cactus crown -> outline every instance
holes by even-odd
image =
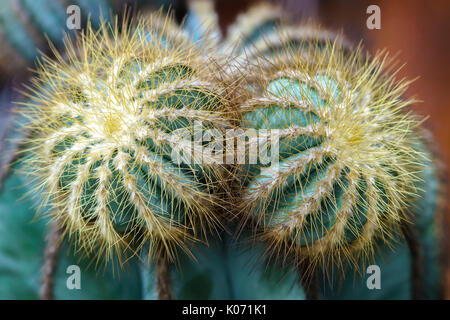
[[[289,53],[285,54],[288,47],[298,50],[310,41],[315,43],[319,46],[327,42],[334,41],[341,46],[345,50],[353,46],[344,38],[342,34],[327,30],[312,22],[295,24],[289,23],[283,18],[283,12],[280,7],[269,3],[262,2],[254,5],[244,13],[238,16],[236,20],[229,28],[227,37],[221,44],[221,50],[235,57],[230,66],[231,72],[235,72],[239,70],[241,65],[251,64],[254,60],[263,55],[265,56],[284,55],[285,63],[291,56]],[[233,67],[238,65],[238,69]]]
[[[416,194],[416,183],[424,155],[415,148],[418,141],[415,130],[420,121],[404,110],[412,101],[401,98],[409,82],[395,80],[395,72],[388,76],[394,65],[383,51],[372,58],[361,53],[361,48],[350,54],[335,42],[318,39],[292,44],[287,42],[281,54],[271,55],[263,52],[250,64],[249,99],[241,105],[243,127],[270,130],[279,137],[279,165],[249,165],[242,175],[242,188],[239,212],[247,217],[242,218],[243,225],[250,225],[257,239],[266,243],[269,257],[278,258],[295,266],[307,261],[310,269],[336,262],[340,266],[348,262],[353,264],[371,258],[378,239],[388,243],[396,237],[399,225],[407,220],[405,213],[409,198]]]
[[[44,58],[29,94],[31,102],[19,111],[29,116],[32,135],[28,140],[29,168],[46,195],[44,204],[51,206],[51,216],[69,235],[74,237],[80,247],[108,259],[115,253],[122,254],[129,249],[134,255],[143,246],[148,244],[149,256],[162,255],[172,259],[179,247],[189,252],[188,243],[201,238],[220,223],[214,207],[221,202],[217,186],[226,181],[224,169],[215,163],[206,161],[199,163],[176,161],[172,158],[174,146],[189,144],[186,150],[190,151],[190,140],[183,140],[178,133],[191,133],[195,122],[199,122],[201,126],[220,130],[228,125],[229,114],[226,107],[229,100],[226,88],[213,76],[216,72],[210,69],[215,66],[190,43],[169,19],[157,15],[146,19],[139,19],[133,28],[125,21],[119,29],[117,19],[114,26],[104,23],[98,32],[91,28],[76,42],[66,41],[66,57],[56,52],[56,59]]]

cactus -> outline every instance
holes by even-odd
[[[441,246],[439,242],[439,227],[442,223],[442,216],[443,210],[438,205],[444,199],[441,194],[443,186],[439,180],[439,172],[434,159],[429,159],[424,162],[424,169],[420,174],[420,180],[418,184],[419,196],[409,207],[414,219],[414,225],[420,244],[416,250],[422,252],[422,258],[417,265],[423,269],[422,298],[431,299],[439,299],[442,293],[442,284],[439,280],[442,274],[440,256]],[[337,278],[326,284],[323,293],[323,299],[352,299],[356,297],[360,299],[410,299],[417,298],[414,296],[415,276],[412,269],[405,266],[414,265],[416,257],[412,254],[407,242],[400,241],[393,249],[380,243],[371,264],[379,266],[382,273],[382,290],[367,290],[366,275],[355,281],[355,268],[345,270],[344,281]],[[432,154],[428,147],[420,146],[425,153]]]
[[[282,59],[287,63],[291,57],[286,49],[289,48],[296,51],[301,51],[308,47],[308,43],[314,43],[318,46],[324,45],[328,42],[333,41],[343,49],[348,55],[352,45],[341,33],[337,33],[323,28],[317,23],[309,22],[291,23],[283,19],[283,11],[279,6],[265,2],[261,2],[252,6],[244,13],[238,16],[235,22],[229,27],[227,36],[220,45],[220,51],[232,56],[233,60],[228,63],[230,67],[228,71],[234,76],[240,77],[239,72],[242,66],[247,66],[252,64],[263,56],[270,58],[283,55]]]
[[[208,246],[200,244],[189,246],[187,239],[183,239],[188,253],[181,253],[177,256],[179,268],[169,268],[171,288],[174,298],[231,299],[243,297],[282,298],[287,294],[291,298],[302,298],[304,294],[301,286],[292,286],[292,278],[278,278],[279,271],[253,270],[253,265],[248,263],[247,258],[253,252],[235,252],[229,248],[230,244],[228,240],[220,240],[229,237],[222,235]],[[21,173],[25,171],[36,177],[38,185],[43,185],[44,197],[48,194],[49,200],[46,204],[51,206],[50,223],[61,223],[61,216],[66,212],[61,212],[55,206],[66,200],[62,197],[60,202],[52,203],[51,199],[53,192],[59,193],[63,187],[61,181],[57,181],[55,190],[48,186],[48,168],[42,168],[40,162],[51,161],[40,147],[45,146],[45,135],[55,133],[63,122],[65,126],[73,126],[81,121],[63,111],[57,115],[54,114],[55,100],[64,98],[65,103],[82,100],[87,106],[88,96],[83,94],[80,83],[73,80],[75,75],[83,74],[73,66],[81,66],[85,72],[86,67],[70,48],[75,47],[81,52],[91,52],[94,40],[93,32],[89,30],[83,45],[69,45],[68,63],[63,62],[58,54],[57,61],[46,59],[38,80],[34,80],[34,87],[29,95],[31,102],[18,112],[18,116],[25,116],[32,122],[24,127],[33,131],[21,158],[6,181],[9,190],[11,181],[26,177]],[[158,259],[152,259],[151,252],[143,252],[140,257],[131,257],[125,265],[116,271],[120,279],[124,277],[130,282],[130,288],[122,287],[123,281],[117,282],[117,277],[112,276],[110,269],[114,261],[106,266],[106,274],[100,277],[90,277],[96,268],[85,266],[89,261],[89,256],[86,252],[72,249],[68,258],[63,252],[71,248],[64,240],[59,257],[59,266],[54,272],[54,280],[53,297],[58,298],[136,298],[153,299],[161,296],[158,286]],[[194,63],[193,57],[198,51],[189,44],[187,34],[180,32],[171,21],[157,15],[151,18],[148,24],[139,24],[134,28],[135,32],[126,33],[126,37],[145,35],[145,48],[150,44],[159,48],[164,56],[168,57],[167,52],[177,51],[184,64]],[[76,258],[80,259],[79,265],[89,278],[89,292],[79,294],[65,290],[65,281],[64,268]],[[66,219],[62,226],[66,228],[66,241],[72,237],[89,251],[100,250],[94,243],[95,230],[89,234],[83,230],[78,230]],[[222,110],[221,105],[215,105],[203,120],[207,124],[226,126],[230,115]],[[29,266],[34,272],[26,270],[14,271],[14,278],[31,278],[36,283],[36,263]],[[108,51],[107,41],[98,41],[96,49],[105,47],[107,49],[95,51],[95,57],[112,57],[112,53]],[[34,251],[41,251],[44,223],[32,225],[34,234],[42,240],[35,244],[41,248]],[[56,150],[58,156],[70,150],[65,145],[76,143],[76,139],[67,139],[63,138],[59,140],[63,146]],[[23,218],[33,212],[28,201],[23,206]],[[222,195],[214,188],[212,199],[222,204]],[[104,66],[112,62],[106,61],[101,64],[90,55],[89,63]],[[27,288],[21,295],[35,296],[35,288]],[[249,291],[249,287],[260,287],[260,280],[263,285],[257,295]],[[9,218],[8,209],[14,201],[9,201],[2,210]],[[11,293],[16,291],[13,287],[10,293],[1,290],[0,295],[4,297],[11,297]],[[24,220],[12,219],[9,223],[13,226],[20,225]],[[140,281],[143,292],[137,293],[135,289],[136,281]],[[111,292],[107,295],[101,293],[108,282]],[[95,39],[98,40],[111,33],[103,31]],[[220,168],[208,175],[213,179],[212,174],[220,174],[224,171]],[[29,193],[37,193],[32,184],[28,184]],[[147,258],[146,263],[137,263],[136,258]],[[228,97],[224,97],[222,92],[218,98],[225,103]],[[10,249],[11,240],[5,244],[5,252]],[[228,183],[222,174],[218,182]],[[110,252],[110,260],[115,260],[117,255]],[[38,253],[37,266],[43,261]],[[158,82],[163,82],[163,74],[159,74]],[[216,215],[220,212],[216,207],[212,215]],[[26,164],[25,170],[20,166],[25,160]],[[196,173],[201,173],[202,168],[196,168]],[[104,242],[103,247],[108,251],[104,240],[96,239]],[[103,78],[99,77],[96,83],[101,83]],[[119,248],[113,252],[123,254]],[[56,91],[60,94],[56,97],[52,94]],[[9,191],[2,196],[11,196]],[[145,246],[153,245],[148,240]],[[212,92],[215,99],[218,92]],[[206,72],[202,76],[210,78]],[[17,247],[21,246],[23,242],[18,242]],[[138,73],[136,68],[130,72]],[[65,189],[72,188],[69,183]],[[209,228],[198,223],[197,226]],[[73,160],[67,166],[72,167]],[[16,193],[17,197],[21,197],[21,193]],[[138,280],[133,275],[139,274]],[[120,49],[121,53],[129,51]],[[203,238],[199,231],[198,236]],[[54,97],[53,101],[48,97]]]
[[[179,247],[189,252],[189,243],[202,240],[205,235],[220,224],[215,208],[221,202],[218,186],[226,181],[226,173],[223,167],[205,158],[207,154],[203,153],[203,161],[172,162],[175,147],[184,146],[182,158],[190,151],[191,142],[179,134],[192,134],[197,121],[204,128],[222,129],[229,125],[228,100],[227,91],[221,82],[211,76],[214,72],[205,58],[189,43],[167,31],[165,25],[153,27],[151,18],[146,22],[140,19],[135,28],[130,29],[124,24],[121,32],[104,24],[99,33],[90,28],[79,43],[67,42],[67,61],[56,53],[56,61],[45,58],[29,95],[31,102],[19,111],[26,114],[30,120],[29,127],[33,133],[27,141],[29,157],[27,169],[44,195],[44,206],[51,206],[50,213],[54,222],[61,226],[70,237],[75,237],[79,246],[89,252],[108,259],[126,253],[136,254],[145,245],[150,257],[163,257],[173,260]],[[194,145],[194,152],[202,152],[208,145]]]
[[[231,54],[236,55],[242,54],[242,52],[247,46],[251,46],[254,42],[260,40],[266,32],[271,32],[280,23],[282,15],[282,11],[279,6],[266,2],[261,2],[252,6],[244,13],[239,15],[236,20],[228,29],[227,35],[222,44],[223,50]]]
[[[252,72],[250,83],[250,97],[241,107],[244,128],[269,129],[279,137],[279,165],[250,165],[244,170],[239,213],[245,216],[242,221],[251,225],[257,238],[267,245],[270,257],[276,257],[295,267],[307,263],[309,272],[319,266],[326,268],[331,264],[343,266],[348,263],[356,266],[362,261],[372,260],[377,240],[390,244],[400,233],[399,225],[410,222],[405,210],[417,193],[418,174],[426,155],[417,148],[420,138],[415,131],[420,121],[403,110],[412,101],[400,99],[409,82],[396,80],[382,71],[389,66],[389,59],[381,53],[372,58],[364,55],[358,49],[351,57],[334,42],[315,42],[302,43],[303,50],[284,49],[283,54],[261,59]]]

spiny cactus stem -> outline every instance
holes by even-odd
[[[170,267],[170,261],[165,257],[163,256],[158,258],[156,262],[157,284],[158,300],[173,300],[173,295],[171,286]]]
[[[402,232],[404,236],[411,254],[411,265],[412,299],[417,300],[424,299],[424,281],[423,258],[423,254],[421,245],[418,236],[417,231],[413,224],[407,222],[402,224]]]
[[[3,179],[7,176],[10,171],[11,167],[14,162],[18,157],[20,152],[20,149],[25,138],[29,136],[29,130],[23,130],[20,141],[12,141],[13,146],[10,149],[6,147],[8,136],[8,127],[0,138],[0,155],[4,156],[0,158],[0,190],[1,190]],[[13,122],[11,118],[7,120],[7,124]]]
[[[44,262],[42,270],[42,275],[40,295],[40,300],[53,300],[54,276],[58,261],[58,257],[60,246],[60,242],[62,235],[62,231],[56,223],[51,225],[51,229],[46,239],[46,247],[44,253]]]

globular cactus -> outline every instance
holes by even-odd
[[[206,234],[220,224],[216,207],[220,202],[220,186],[226,182],[226,173],[223,166],[210,159],[205,151],[211,143],[192,144],[195,127],[222,130],[228,126],[230,117],[227,107],[229,101],[228,90],[215,76],[214,63],[200,53],[182,35],[176,36],[167,19],[156,16],[147,20],[141,20],[132,28],[121,26],[122,31],[104,24],[99,33],[91,29],[77,42],[67,42],[66,58],[56,53],[56,61],[46,58],[33,82],[28,105],[18,112],[28,115],[32,134],[27,141],[28,171],[36,180],[44,195],[44,205],[50,206],[50,216],[70,237],[74,237],[80,247],[107,259],[117,253],[118,257],[129,251],[135,255],[145,245],[150,257],[173,259],[179,247],[189,252],[189,244],[195,241],[204,241]],[[196,156],[189,160],[192,150]]]
[[[244,49],[248,46],[250,46],[262,38],[265,33],[270,32],[278,26],[282,18],[283,12],[280,7],[268,2],[259,2],[249,8],[246,12],[239,15],[234,23],[228,27],[227,35],[222,44],[223,50],[231,54],[236,55],[242,54]]]
[[[100,26],[101,18],[106,19],[113,8],[120,9],[120,3],[116,0],[100,0],[95,2],[83,0],[79,0],[69,3],[59,0],[25,0],[21,1],[9,0],[4,0],[0,9],[0,38],[2,45],[2,49],[0,53],[0,67],[2,71],[11,76],[16,76],[25,72],[28,66],[39,54],[39,50],[46,52],[48,47],[46,37],[54,44],[62,47],[64,31],[72,34],[77,30],[69,30],[66,24],[67,20],[74,14],[69,10],[70,16],[67,12],[68,5],[76,5],[80,9],[79,16],[82,28],[89,16],[92,24],[96,27]]]
[[[331,264],[343,266],[349,263],[354,265],[373,258],[374,248],[381,243],[389,243],[400,234],[400,225],[410,222],[405,212],[417,192],[416,185],[425,154],[419,149],[420,139],[415,131],[420,122],[404,108],[412,102],[401,98],[408,82],[404,81],[397,82],[394,76],[384,72],[389,67],[389,59],[381,53],[372,58],[357,50],[352,55],[332,41],[303,41],[300,45],[301,50],[286,45],[282,55],[266,55],[262,53],[252,63],[249,82],[249,99],[240,106],[243,127],[261,130],[279,141],[279,146],[270,148],[272,163],[247,165],[242,173],[239,209],[243,225],[251,228],[256,239],[266,244],[266,256],[283,261],[294,268],[307,264],[308,272],[322,266],[326,271]],[[279,162],[272,162],[277,153]]]

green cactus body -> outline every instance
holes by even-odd
[[[31,174],[35,174],[53,208],[52,217],[70,234],[78,234],[79,245],[90,251],[106,252],[109,259],[114,251],[119,254],[131,249],[132,254],[137,252],[146,243],[152,255],[174,257],[176,247],[187,248],[187,243],[199,237],[219,222],[213,209],[220,201],[218,187],[225,180],[223,168],[211,159],[205,151],[210,143],[199,144],[191,142],[197,126],[199,130],[224,128],[228,125],[224,87],[212,78],[213,72],[202,65],[201,57],[190,44],[179,39],[170,43],[156,40],[169,37],[164,28],[154,35],[150,43],[140,30],[153,30],[151,26],[139,22],[137,27],[125,37],[110,42],[105,27],[101,36],[91,31],[79,48],[85,55],[83,60],[74,55],[69,57],[72,65],[50,66],[42,70],[39,91],[43,94],[35,98],[30,116],[35,134],[28,141],[30,148],[40,149],[28,159]]]
[[[442,181],[442,171],[440,173],[435,161],[440,161],[431,157],[424,162],[425,169],[420,174],[421,179],[419,186],[420,194],[420,198],[413,203],[411,210],[414,215],[416,227],[420,240],[424,257],[423,261],[423,265],[425,277],[424,282],[424,294],[426,299],[438,299],[442,297],[443,290],[442,279],[443,274],[442,251],[444,247],[441,231],[443,220],[444,211],[442,207],[444,185]],[[423,150],[428,154],[432,154],[427,147],[423,146]]]
[[[234,55],[238,55],[242,54],[244,50],[263,38],[265,33],[269,33],[274,30],[281,20],[282,12],[279,7],[266,2],[262,2],[251,7],[244,13],[239,15],[236,20],[228,29],[227,36],[222,44],[222,49],[227,52]]]
[[[39,56],[39,51],[48,52],[47,38],[55,45],[59,47],[63,45],[64,32],[72,36],[76,30],[69,30],[66,24],[67,20],[74,18],[68,16],[73,12],[66,12],[68,4],[60,0],[56,1],[52,0],[25,0],[21,1],[9,0],[4,0],[0,9],[0,38],[2,40],[2,51],[0,54],[0,68],[9,75],[13,75],[24,74],[27,66]],[[111,6],[108,0],[91,1],[79,0],[69,4],[79,6],[81,16],[76,18],[80,18],[81,27],[84,27],[86,21],[89,15],[92,25],[96,27],[100,26],[102,18],[108,22]]]
[[[302,300],[306,299],[306,295],[303,286],[295,273],[288,273],[289,270],[279,262],[267,264],[261,259],[264,255],[265,247],[260,244],[245,247],[244,244],[227,240],[225,244],[227,267],[230,275],[231,299],[242,300],[250,300],[255,299],[268,300]]]
[[[221,241],[213,241],[207,246],[199,246],[193,252],[197,261],[193,261],[189,256],[181,255],[179,261],[180,269],[173,268],[171,274],[173,295],[175,299],[237,300],[294,299],[300,300],[305,298],[305,294],[295,274],[286,275],[282,266],[275,264],[268,268],[257,260],[264,249],[260,246],[254,246],[251,250],[236,246],[228,235],[222,235]],[[143,299],[157,299],[156,289],[155,265],[142,267],[141,275],[144,291]]]
[[[416,126],[414,118],[407,118],[397,110],[408,103],[389,98],[402,92],[393,83],[383,84],[376,62],[371,65],[355,54],[351,67],[343,58],[346,54],[331,43],[324,47],[309,44],[306,54],[286,49],[286,54],[292,57],[287,60],[275,57],[270,64],[261,65],[260,81],[250,85],[254,93],[247,103],[242,104],[243,125],[247,128],[272,130],[271,135],[277,134],[279,138],[279,165],[249,165],[243,175],[248,178],[243,181],[243,195],[239,212],[248,215],[261,239],[278,255],[290,257],[295,264],[305,260],[312,266],[339,263],[343,260],[356,265],[358,261],[373,257],[374,239],[392,240],[398,232],[398,225],[406,219],[403,213],[404,204],[416,190],[414,173],[423,165],[417,159],[422,154],[413,147],[417,137],[410,128]],[[364,72],[370,72],[370,76],[360,80]],[[393,92],[384,92],[386,85]]]
[[[392,275],[382,291],[371,291],[367,288],[364,275],[356,280],[361,280],[361,290],[355,291],[355,271],[364,269],[364,263],[358,260],[362,257],[380,265],[390,275],[412,264],[409,249],[397,235],[398,225],[403,218],[391,220],[386,209],[390,204],[385,185],[376,180],[373,189],[367,188],[366,177],[353,175],[353,183],[348,183],[349,168],[343,169],[338,183],[332,186],[332,194],[321,205],[320,213],[304,223],[304,229],[301,234],[293,232],[287,240],[275,240],[263,232],[286,220],[299,204],[317,191],[316,186],[330,174],[327,170],[335,164],[335,159],[326,155],[320,161],[306,165],[302,174],[292,173],[280,187],[272,189],[270,197],[266,195],[254,204],[253,218],[262,226],[256,233],[269,243],[283,260],[283,254],[289,253],[295,258],[302,253],[279,250],[279,246],[294,247],[293,242],[300,246],[310,248],[321,242],[326,244],[326,239],[335,236],[331,231],[341,228],[342,237],[337,236],[335,245],[342,248],[313,255],[313,260],[335,262],[339,265],[341,260],[352,261],[353,267],[347,273],[344,281],[339,277],[330,291],[326,290],[323,298],[351,298],[367,292],[368,298],[411,298],[411,272],[403,272],[402,277]],[[308,83],[287,77],[271,78],[263,84],[267,87],[257,91],[262,78],[273,76],[260,70],[283,74],[280,69],[297,68],[295,56],[302,56],[311,63],[326,63],[330,42],[334,42],[334,49],[339,51],[343,61],[349,61],[355,57],[350,50],[351,45],[344,37],[311,25],[294,26],[283,23],[280,12],[269,5],[262,5],[249,9],[229,30],[228,35],[221,44],[222,50],[237,57],[238,71],[242,65],[250,65],[247,73],[253,96],[262,95],[260,108],[243,108],[243,126],[247,128],[289,130],[293,127],[308,127],[304,134],[298,133],[297,137],[281,137],[280,142],[280,157],[285,159],[277,169],[289,169],[294,161],[305,161],[317,149],[327,143],[327,138],[319,130],[312,134],[311,129],[327,126],[318,114],[322,108],[328,104],[332,105],[336,102],[321,98],[318,91],[327,91],[341,100],[346,100],[338,85],[339,74],[335,80],[318,75]],[[426,253],[425,261],[432,280],[427,280],[428,297],[436,297],[436,279],[431,274],[437,275],[437,247],[434,222],[417,213],[417,227],[421,230],[425,228],[427,232],[421,231],[421,241]],[[241,177],[251,176],[243,181],[245,190],[253,190],[265,184],[270,184],[274,172],[260,164],[256,166],[245,165]],[[392,225],[381,233],[373,231],[374,243],[362,244],[369,239],[360,236],[370,232],[370,207],[374,208],[372,215],[379,214],[379,220],[374,224],[387,222]],[[312,106],[309,111],[297,110],[295,103],[298,99]],[[408,144],[416,150],[423,150],[414,145],[417,135],[411,134]],[[248,199],[243,199],[240,212],[249,210]],[[412,166],[430,168],[429,163],[418,161]],[[393,252],[386,240],[400,243]],[[348,288],[339,296],[339,283]],[[336,272],[327,270],[332,274],[341,274],[343,269],[339,266]],[[409,184],[412,189],[421,190],[416,180],[415,186]],[[433,191],[424,197],[435,204],[437,200],[429,200]],[[266,14],[251,14],[259,10],[266,10]],[[368,195],[373,193],[378,200],[374,201]],[[318,90],[311,83],[321,86],[323,90]],[[342,219],[347,205],[349,213]],[[420,206],[426,199],[416,201]],[[378,252],[371,248],[379,247]],[[268,98],[264,91],[274,99]],[[391,170],[392,177],[397,175]],[[372,91],[379,91],[373,86]],[[405,191],[403,198],[408,198]],[[422,155],[429,154],[423,151]]]

